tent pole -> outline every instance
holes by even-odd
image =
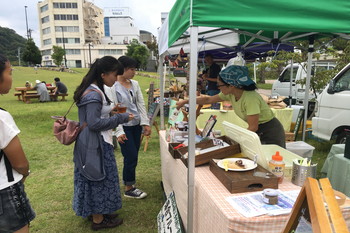
[[[289,106],[291,109],[292,103],[292,90],[293,74],[293,69],[294,71],[293,66],[293,57],[291,60],[291,67],[290,78],[290,82],[289,97]]]
[[[164,58],[164,54],[162,54],[161,56],[160,54],[159,61],[160,85],[160,118],[161,124],[160,122],[161,128],[161,130],[164,130],[165,126],[164,128],[164,91],[165,71],[163,65]]]
[[[314,37],[310,35],[309,40],[308,56],[307,69],[307,74],[305,90],[304,105],[305,112],[304,113],[304,118],[302,132],[302,140],[305,141],[305,135],[308,111],[309,97],[310,84],[312,63],[312,57],[314,50]]]
[[[197,46],[198,42],[198,27],[191,26],[190,29],[190,67],[189,90],[189,133],[188,156],[188,198],[187,221],[187,233],[193,233],[193,217],[194,195],[194,188],[195,166],[195,143],[196,121],[196,101],[197,79],[197,72],[198,54],[198,50]]]

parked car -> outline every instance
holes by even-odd
[[[344,144],[346,140],[346,136],[350,131],[350,63],[342,69],[329,83],[327,86],[317,98],[316,106],[316,110],[315,117],[312,118],[312,134],[317,137],[326,140],[336,139],[336,143]]]
[[[301,85],[301,84],[296,82],[306,79],[307,73],[307,68],[306,63],[294,63],[293,66],[288,65],[284,68],[279,77],[273,84],[271,95],[284,96],[289,97],[290,93],[290,87],[291,67],[293,67],[293,74],[291,94],[292,98],[292,103],[298,105],[303,105],[304,101],[305,91],[305,85]],[[334,63],[326,62],[317,62],[312,64],[312,74],[319,71],[334,69],[335,65]],[[309,94],[309,100],[316,98],[314,94],[310,89]]]
[[[183,68],[175,68],[173,71],[174,78],[175,77],[186,77],[187,75],[187,71]]]

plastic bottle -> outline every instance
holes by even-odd
[[[272,173],[278,177],[278,183],[282,183],[284,176],[285,162],[284,164],[283,158],[280,154],[277,150],[275,155],[272,155],[272,160],[269,161],[269,169]]]

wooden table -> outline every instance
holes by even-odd
[[[243,194],[231,194],[209,169],[208,165],[195,167],[194,196],[194,208],[193,231],[203,233],[223,233],[227,232],[244,233],[281,233],[289,218],[289,215],[271,216],[264,215],[256,217],[247,218],[240,214],[226,199],[228,197]],[[187,194],[188,190],[187,181],[187,168],[180,159],[174,159],[168,150],[168,144],[165,139],[165,131],[160,131],[159,137],[160,141],[162,180],[166,196],[173,190],[175,193],[175,198],[179,212],[186,229],[187,226]],[[279,189],[283,191],[300,190],[300,187],[293,184],[287,178],[279,185]],[[342,213],[348,227],[350,227],[350,209],[342,205]]]
[[[29,94],[32,95],[36,95],[37,93],[36,89],[32,87],[26,88],[28,87],[15,87],[15,91],[16,91],[20,92],[18,93],[13,94],[18,97],[18,100],[21,100],[26,103],[27,102],[27,98],[25,97]],[[50,86],[48,86],[47,89],[52,95],[56,87]]]

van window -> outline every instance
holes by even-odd
[[[279,81],[282,82],[290,82],[291,70],[290,66],[289,68],[286,69],[279,78]],[[299,67],[293,67],[293,81],[295,81],[296,76],[298,68]]]
[[[334,90],[336,91],[334,92],[339,92],[347,90],[350,90],[350,85],[349,87],[350,81],[350,69],[349,69],[337,80],[336,81]]]

